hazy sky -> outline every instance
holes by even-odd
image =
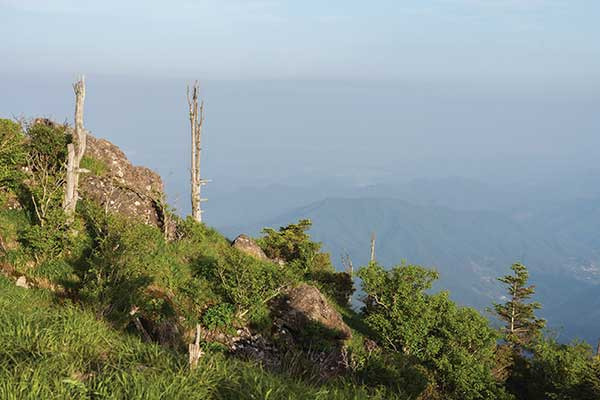
[[[73,96],[70,84],[80,72],[87,75],[86,126],[95,134],[119,144],[133,161],[157,169],[167,181],[171,194],[186,198],[189,138],[185,98],[185,84],[199,78],[207,105],[204,164],[205,177],[215,179],[206,192],[228,192],[243,185],[278,183],[292,184],[338,177],[349,178],[358,183],[426,176],[465,175],[492,180],[501,175],[519,177],[539,173],[554,175],[570,168],[595,168],[600,150],[600,0],[382,0],[378,1],[188,0],[103,0],[0,0],[0,117],[45,115],[59,120],[72,119]]]
[[[375,1],[339,0],[286,1],[282,0],[126,0],[0,0],[1,70],[8,73],[35,72],[92,73],[211,79],[307,79],[416,79],[435,81],[452,79],[476,81],[533,82],[586,85],[600,78],[600,2],[593,0],[382,0]]]

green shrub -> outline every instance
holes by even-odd
[[[487,320],[473,309],[458,306],[448,299],[448,293],[428,294],[431,284],[437,277],[437,273],[418,266],[406,265],[395,267],[387,271],[374,262],[365,267],[361,268],[358,273],[363,282],[363,289],[366,295],[365,322],[375,333],[381,346],[389,350],[416,358],[433,373],[436,385],[447,399],[499,399],[504,395],[492,378],[491,371],[493,365],[496,334],[489,326]]]
[[[130,320],[130,311],[136,307],[142,315],[152,320],[174,315],[171,304],[160,295],[161,290],[166,291],[177,286],[179,282],[176,272],[179,266],[171,255],[161,232],[156,228],[113,214],[106,215],[98,208],[87,203],[82,208],[93,243],[91,251],[86,263],[77,271],[81,280],[80,295],[100,313],[119,324],[127,324]],[[151,296],[150,287],[153,283],[155,289]]]
[[[21,126],[15,122],[5,119],[0,119],[0,190],[14,189],[19,186],[24,176],[21,167],[25,166],[26,158],[26,154],[24,137]]]
[[[232,304],[226,303],[222,303],[210,307],[203,313],[202,320],[203,325],[210,330],[222,329],[231,328],[234,320],[235,308]]]
[[[273,327],[273,322],[270,310],[266,304],[259,304],[252,308],[248,315],[248,321],[251,328],[257,331],[268,332]]]
[[[294,281],[293,277],[286,271],[271,263],[259,261],[234,249],[228,245],[220,247],[214,257],[202,257],[195,261],[196,274],[212,283],[214,292],[222,297],[224,301],[234,304],[241,315],[250,313],[275,296],[285,287]]]
[[[34,123],[27,128],[26,135],[28,139],[27,144],[27,150],[31,158],[36,159],[36,162],[42,162],[53,172],[58,171],[62,169],[67,157],[67,144],[71,143],[71,136],[67,131],[67,127],[62,125],[42,123]]]
[[[329,254],[321,252],[321,243],[311,241],[309,236],[306,232],[312,225],[311,221],[307,219],[303,219],[296,224],[291,224],[281,228],[277,231],[271,228],[267,228],[263,229],[264,236],[256,241],[269,258],[276,260],[283,260],[289,268],[303,275],[311,273],[322,272],[324,271],[335,272],[331,262]]]
[[[223,245],[228,244],[228,242],[219,232],[214,229],[209,227],[202,223],[199,223],[190,216],[186,218],[178,221],[177,227],[178,245],[183,245],[187,247],[184,251],[192,252],[194,248],[198,249],[199,245],[206,250],[206,246]]]
[[[570,344],[561,344],[551,338],[538,340],[532,347],[532,357],[519,357],[508,380],[508,385],[518,398],[536,400],[556,399],[565,400],[592,399],[600,398],[600,359],[594,357],[591,347],[586,343],[576,341]]]
[[[19,240],[28,252],[39,262],[57,257],[67,252],[73,243],[73,237],[70,233],[66,217],[61,207],[56,208],[52,208],[47,211],[43,220],[44,224],[32,224],[26,227],[19,232],[20,239]]]
[[[67,145],[70,141],[70,136],[66,131],[66,127],[42,123],[36,123],[29,126],[26,133],[27,139],[27,157],[28,179],[20,192],[21,202],[36,222],[42,226],[46,224],[48,219],[53,219],[53,223],[58,222],[59,212],[63,198],[67,150]],[[57,228],[56,224],[51,224],[50,230]]]
[[[323,292],[333,298],[335,302],[341,306],[348,306],[351,298],[355,290],[354,283],[350,274],[343,272],[336,272],[323,271],[310,274],[308,278],[314,282]]]

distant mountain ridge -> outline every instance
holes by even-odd
[[[397,198],[329,198],[285,213],[277,217],[247,226],[230,227],[222,230],[231,237],[242,231],[256,236],[264,226],[278,227],[305,217],[313,221],[312,236],[323,243],[336,263],[344,253],[349,253],[357,267],[368,261],[369,239],[372,231],[377,235],[377,260],[387,266],[399,264],[402,260],[435,268],[440,272],[441,277],[438,287],[448,288],[456,301],[483,309],[500,300],[501,292],[496,278],[506,273],[513,262],[522,262],[530,268],[533,283],[537,286],[538,298],[550,313],[542,312],[549,320],[550,326],[559,329],[565,325],[564,336],[578,335],[592,342],[596,341],[596,332],[600,332],[600,318],[586,318],[585,324],[581,320],[580,315],[600,316],[595,300],[588,297],[600,290],[600,235],[593,235],[600,223],[600,200],[588,199],[573,201],[535,213],[519,216],[507,211],[481,210],[459,210],[431,205],[416,205]],[[579,312],[574,317],[573,307]]]

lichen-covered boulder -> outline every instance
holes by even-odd
[[[272,308],[276,318],[275,322],[282,328],[288,330],[293,334],[297,336],[307,336],[308,339],[311,333],[320,332],[321,337],[329,337],[333,339],[341,339],[343,340],[351,338],[351,331],[342,318],[339,312],[334,308],[330,304],[323,294],[315,287],[305,284],[301,284],[278,297],[272,304]]]
[[[241,234],[233,241],[232,246],[240,251],[260,260],[266,261],[269,260],[264,251],[260,248],[256,242],[246,235]]]
[[[92,200],[108,210],[138,219],[145,223],[160,226],[162,222],[162,211],[158,206],[164,195],[163,182],[158,174],[147,168],[132,165],[125,155],[117,146],[106,140],[96,138],[88,134],[87,141],[86,156],[100,167],[98,171],[93,171],[81,175],[80,198]]]

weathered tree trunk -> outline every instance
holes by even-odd
[[[191,133],[191,175],[190,179],[191,187],[191,194],[192,216],[197,222],[202,222],[202,214],[201,203],[206,200],[201,197],[201,187],[209,182],[201,178],[200,170],[201,148],[202,130],[204,119],[204,102],[200,101],[200,107],[198,107],[198,93],[199,91],[198,82],[195,82],[192,88],[191,98],[190,95],[190,89],[188,86],[187,95],[189,110],[189,114]]]
[[[204,354],[200,347],[200,336],[201,334],[200,325],[196,325],[196,332],[195,339],[194,343],[188,345],[189,365],[192,370],[196,368],[200,357]]]
[[[370,262],[374,262],[375,260],[375,233],[373,232],[371,236],[371,240],[370,255]]]
[[[80,164],[85,152],[87,135],[84,127],[83,120],[85,93],[85,82],[83,76],[73,86],[76,98],[75,111],[75,120],[74,133],[72,143],[67,146],[68,153],[66,179],[65,194],[63,204],[63,209],[68,216],[72,216],[75,210],[78,198],[78,184],[80,171]]]

